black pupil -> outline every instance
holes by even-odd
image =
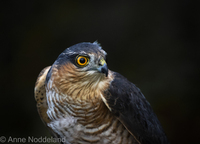
[[[85,63],[86,59],[85,61],[85,58],[81,58],[80,61],[80,63],[83,63],[81,64]]]

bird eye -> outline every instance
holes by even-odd
[[[89,62],[89,58],[84,56],[77,56],[76,61],[76,63],[80,66],[86,66]]]

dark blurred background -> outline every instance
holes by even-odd
[[[200,13],[198,12],[199,6],[191,1],[187,0],[177,1],[170,0],[158,1],[150,1],[146,0],[142,1],[135,0],[127,1],[102,1],[98,0],[94,1],[41,1],[4,1],[0,1],[1,51],[0,62],[1,66],[0,75],[0,111],[1,115],[0,136],[21,138],[31,136],[35,137],[50,136],[48,131],[40,119],[36,109],[34,95],[34,87],[36,79],[39,73],[43,68],[52,64],[60,53],[66,48],[80,42],[93,42],[97,40],[108,54],[108,63],[109,69],[119,72],[138,86],[151,104],[161,123],[169,139],[172,144],[180,144],[196,143],[200,142],[200,105],[199,107],[200,97],[199,91],[200,85],[200,68],[199,64],[200,56],[200,49],[199,45],[200,35]]]

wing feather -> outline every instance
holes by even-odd
[[[49,122],[50,122],[50,120],[46,112],[47,112],[48,106],[47,107],[46,94],[45,83],[47,74],[51,66],[47,66],[49,67],[44,68],[40,73],[37,79],[35,86],[34,95],[35,93],[35,99],[37,103],[37,109],[40,116],[42,120],[45,125]]]
[[[113,72],[114,74],[114,79],[111,83],[109,89],[104,92],[104,96],[105,100],[104,101],[111,111],[134,137],[141,143],[144,144],[167,144],[169,143],[164,132],[160,123],[157,117],[153,111],[149,103],[141,92],[139,88],[138,88],[121,75],[117,73]]]

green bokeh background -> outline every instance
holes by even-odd
[[[45,127],[40,119],[36,109],[34,97],[34,84],[39,73],[43,68],[52,64],[60,53],[66,48],[80,42],[93,42],[97,40],[108,54],[108,65],[109,69],[119,72],[140,88],[147,99],[151,104],[161,123],[171,143],[172,144],[178,144],[199,143],[200,115],[200,109],[199,105],[200,97],[199,91],[200,87],[200,69],[199,65],[200,55],[200,49],[199,45],[200,35],[200,13],[198,12],[199,6],[195,3],[189,0],[177,1],[168,0],[158,1],[150,1],[146,0],[142,1],[135,0],[125,1],[102,1],[98,0],[94,1],[29,1],[2,1],[0,3],[1,50],[0,90],[1,91],[0,110],[1,115],[0,136],[21,138],[31,136],[35,137],[50,136],[48,131]]]

